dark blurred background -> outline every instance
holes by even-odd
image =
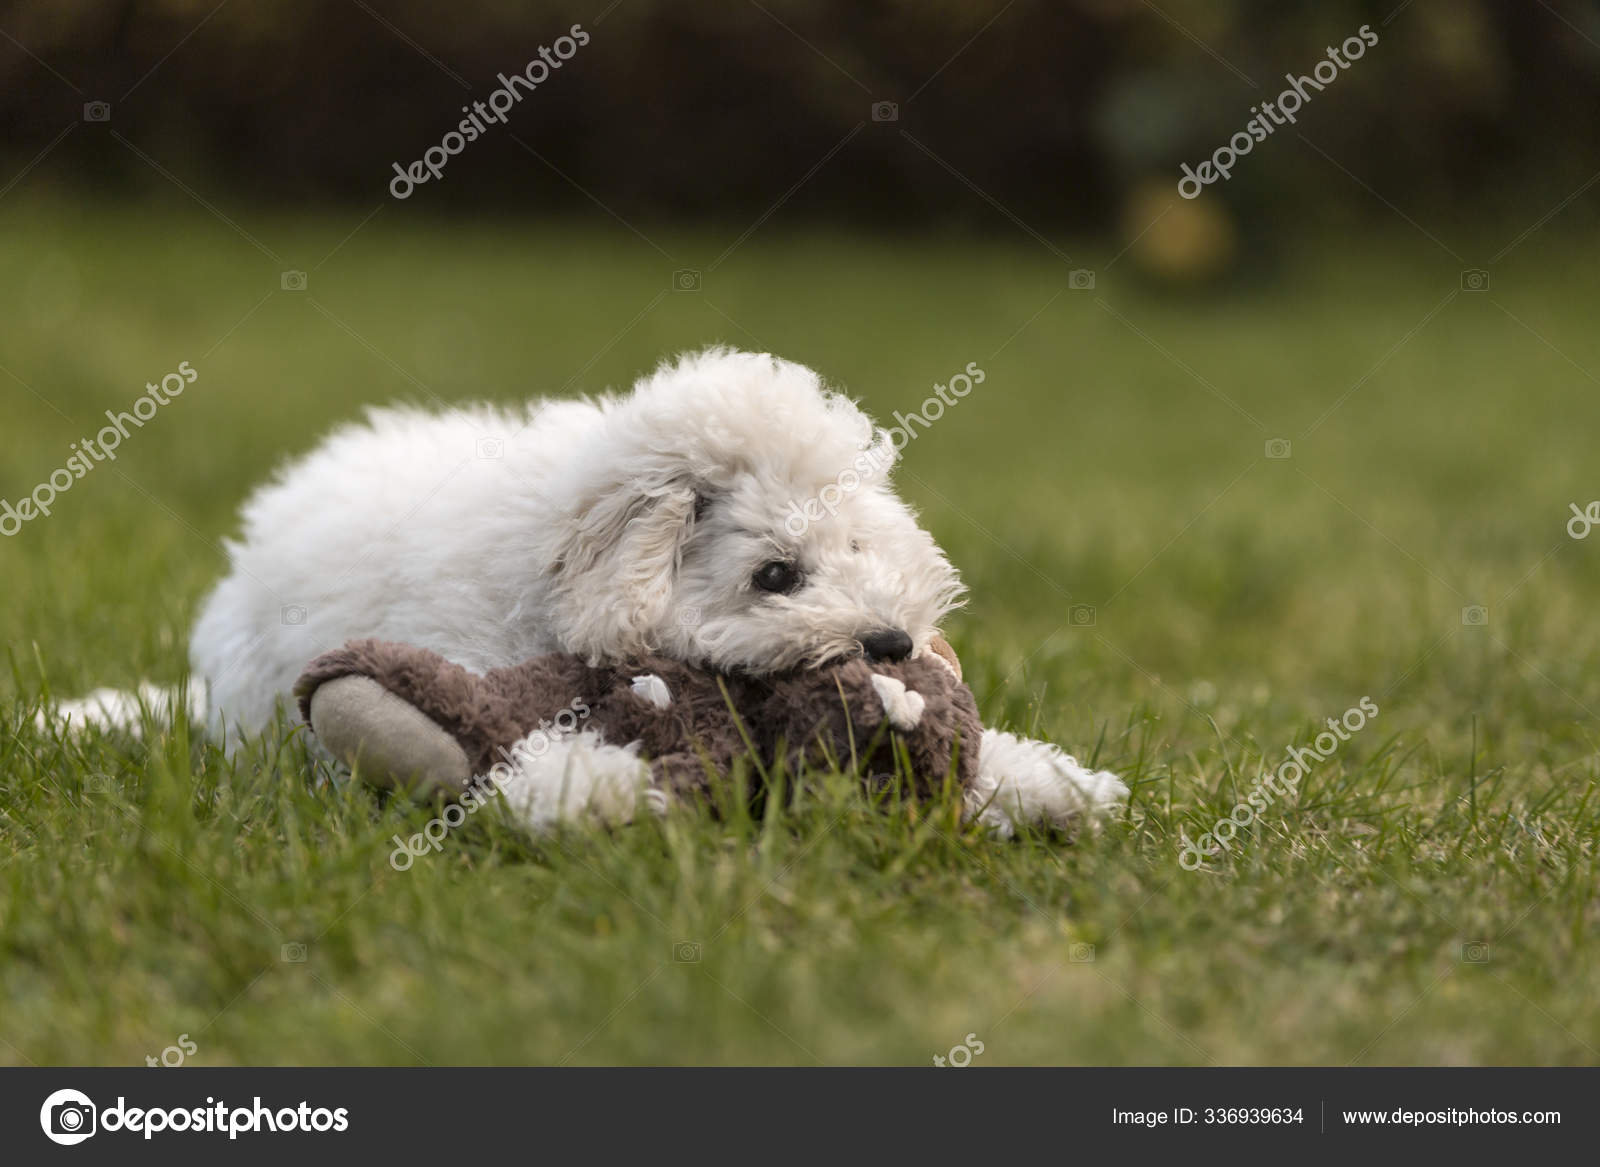
[[[1170,201],[1180,162],[1197,163],[1244,125],[1250,106],[1281,91],[1285,71],[1305,72],[1365,23],[1381,42],[1201,202],[1207,207],[1171,247],[1207,256],[1243,227],[1264,239],[1316,216],[1394,220],[1386,199],[1429,208],[1431,218],[1525,213],[1534,190],[1566,193],[1590,174],[1600,134],[1600,5],[1576,0],[954,0],[581,0],[442,4],[415,0],[23,0],[0,9],[0,166],[8,182],[46,150],[52,158],[29,187],[76,186],[125,199],[168,188],[154,161],[197,191],[262,202],[375,204],[386,199],[392,162],[409,163],[456,125],[461,104],[481,99],[576,22],[592,42],[410,202],[425,213],[491,209],[592,210],[590,195],[629,220],[755,219],[796,183],[785,220],[1005,230],[992,202],[1033,226],[1132,234]],[[107,123],[84,122],[83,105],[108,103]],[[878,102],[896,105],[896,121],[872,120]]]

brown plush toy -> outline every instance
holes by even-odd
[[[1052,746],[983,730],[972,695],[942,652],[896,663],[855,660],[773,677],[719,675],[656,656],[618,666],[594,666],[571,654],[552,653],[478,676],[423,648],[365,639],[314,659],[295,686],[301,712],[324,747],[371,783],[423,795],[460,796],[490,780],[524,824],[538,831],[587,813],[612,823],[631,820],[641,799],[655,811],[679,800],[707,796],[738,759],[752,754],[763,769],[783,761],[792,777],[810,766],[847,766],[869,783],[895,773],[897,752],[909,762],[909,795],[928,799],[951,781],[968,810],[1008,834],[1013,822],[1032,818],[1065,826],[1127,792],[1113,774],[1091,774]],[[993,762],[1031,772],[1004,789],[1004,776],[979,762],[986,742]]]

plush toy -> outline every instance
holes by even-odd
[[[424,796],[458,797],[492,784],[518,819],[535,832],[586,814],[614,824],[631,820],[641,802],[657,813],[678,801],[708,798],[740,757],[752,757],[763,770],[782,760],[794,776],[813,766],[839,765],[874,783],[895,773],[897,755],[906,761],[911,797],[930,799],[949,782],[961,792],[966,814],[1007,835],[1024,822],[1068,828],[1125,798],[1127,788],[1110,772],[1090,772],[1053,746],[982,728],[972,693],[960,681],[953,655],[931,654],[897,663],[856,660],[770,677],[716,674],[655,656],[620,666],[593,666],[573,654],[549,654],[479,676],[416,646],[356,640],[311,662],[295,687],[302,715],[325,748],[371,783]]]

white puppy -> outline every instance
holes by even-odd
[[[770,356],[715,348],[664,364],[623,396],[537,403],[515,410],[484,406],[434,413],[408,408],[378,410],[333,434],[251,496],[243,508],[243,538],[229,545],[230,571],[206,600],[190,640],[193,673],[204,680],[212,728],[254,732],[265,726],[310,658],[351,638],[370,637],[421,644],[476,672],[508,665],[542,652],[566,650],[594,659],[654,651],[712,668],[774,671],[857,654],[894,660],[924,652],[963,591],[955,570],[887,481],[895,446],[850,399],[827,389],[810,369]],[[570,776],[571,759],[549,759]],[[1085,801],[1108,802],[1098,786]]]
[[[955,570],[879,471],[845,493],[816,521],[791,521],[870,449],[886,471],[894,448],[852,401],[825,390],[815,372],[769,356],[713,349],[663,366],[624,397],[538,403],[518,412],[482,407],[439,413],[385,409],[338,431],[250,498],[243,509],[243,538],[231,546],[231,571],[206,601],[191,639],[194,671],[207,679],[214,718],[252,730],[264,725],[311,655],[357,636],[416,642],[478,672],[558,649],[597,659],[652,651],[717,668],[772,671],[867,651],[895,659],[923,651],[962,592]]]

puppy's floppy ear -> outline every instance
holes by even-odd
[[[683,546],[696,518],[699,495],[687,478],[654,483],[632,483],[598,495],[580,515],[561,545],[558,561],[562,589],[573,604],[586,610],[571,626],[577,634],[574,650],[601,657],[653,648],[653,631],[665,616]]]
[[[642,509],[633,514],[624,527],[618,545],[617,565],[621,582],[638,611],[646,615],[647,624],[652,624],[664,615],[671,595],[673,577],[680,563],[683,545],[693,525],[697,496],[692,486],[679,483],[647,497]]]
[[[622,484],[595,495],[580,512],[561,544],[558,565],[563,570],[585,571],[599,560],[616,555],[626,543],[631,551],[647,550],[659,555],[678,546],[679,527],[685,528],[698,515],[696,491],[685,481],[673,481],[653,484],[635,483]]]

